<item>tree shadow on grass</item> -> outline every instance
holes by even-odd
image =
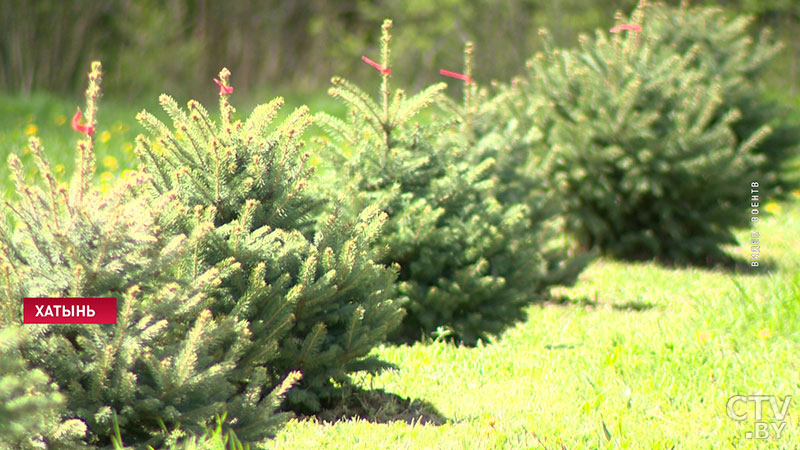
[[[664,257],[650,258],[645,256],[635,257],[619,258],[618,260],[622,262],[651,262],[667,269],[682,269],[697,268],[706,270],[723,272],[729,274],[763,274],[768,272],[777,270],[778,266],[775,262],[769,259],[759,259],[759,267],[752,267],[750,260],[741,257],[733,256],[723,253],[715,255],[710,255],[699,259],[687,260],[677,260]]]
[[[630,301],[622,303],[603,303],[585,296],[576,298],[565,296],[557,296],[545,299],[538,304],[545,306],[551,305],[556,306],[576,306],[587,307],[591,309],[606,305],[608,305],[613,309],[619,311],[639,312],[649,310],[658,306],[654,303],[641,301]]]
[[[411,424],[425,424],[442,425],[447,422],[447,418],[437,411],[433,405],[425,401],[417,399],[411,400],[392,393],[388,393],[381,389],[367,390],[359,387],[349,386],[347,395],[335,406],[325,409],[314,415],[318,420],[332,422],[357,418],[376,423],[388,423],[402,421]],[[300,415],[299,419],[307,418],[312,416]]]

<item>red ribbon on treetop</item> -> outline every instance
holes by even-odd
[[[444,69],[440,69],[440,74],[446,76],[462,80],[466,82],[467,84],[471,83],[475,80],[474,79],[463,74],[450,71]]]
[[[219,87],[219,95],[233,94],[233,87],[231,86],[225,86],[219,79],[215,78],[214,81]]]
[[[641,25],[637,24],[624,24],[611,28],[610,31],[612,33],[617,33],[624,30],[627,30],[635,32],[639,32],[643,31]]]
[[[73,130],[78,131],[84,134],[88,135],[92,135],[94,132],[94,126],[86,125],[79,125],[82,117],[82,113],[79,107],[72,119],[72,123],[71,123]]]
[[[365,56],[362,56],[362,60],[366,63],[378,70],[384,75],[388,75],[391,74],[391,69],[387,67],[388,68],[386,68],[374,61]]]

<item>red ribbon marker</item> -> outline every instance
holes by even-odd
[[[80,125],[81,117],[82,119],[82,114],[80,108],[78,108],[72,120],[71,127],[72,125],[73,130],[78,131],[84,134],[88,135],[92,135],[94,132],[94,127],[89,125]]]
[[[370,59],[365,56],[361,56],[363,61],[379,71],[380,71],[381,74],[385,75],[389,75],[391,74],[391,70],[390,68],[386,68],[374,61]]]
[[[468,84],[474,82],[474,79],[463,74],[458,73],[442,69],[439,70],[441,71],[439,71],[441,75],[450,77],[462,80],[466,82]]]
[[[643,31],[641,25],[635,24],[623,24],[618,26],[617,26],[610,29],[611,34],[612,33],[617,33],[624,30],[627,30],[635,32],[639,32]]]
[[[233,87],[231,86],[225,86],[219,79],[215,78],[213,81],[218,85],[220,89],[219,91],[219,95],[233,94]]]

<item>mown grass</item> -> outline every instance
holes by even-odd
[[[392,411],[393,395],[382,396],[385,402],[363,406],[380,420],[353,418],[333,422],[310,418],[294,419],[270,446],[274,448],[551,448],[664,448],[798,448],[798,400],[792,402],[782,438],[755,442],[744,437],[754,426],[752,408],[748,421],[736,422],[728,416],[726,406],[730,396],[758,394],[799,397],[800,279],[796,274],[800,255],[795,245],[800,215],[798,200],[780,205],[780,213],[763,217],[757,228],[762,237],[761,255],[771,261],[771,268],[736,272],[690,268],[665,268],[652,263],[624,263],[600,258],[584,272],[575,286],[554,291],[556,301],[528,308],[528,319],[492,342],[472,349],[434,341],[407,346],[382,346],[373,353],[397,365],[399,370],[375,376],[363,375],[358,382],[365,389],[378,389],[425,405],[426,412],[415,409]],[[748,259],[750,249],[743,246],[728,248],[734,254]],[[747,240],[750,231],[740,231],[740,243]],[[736,404],[736,413],[745,412],[744,404]],[[766,421],[772,417],[765,404]]]
[[[800,192],[789,202],[769,206],[755,229],[760,233],[762,266],[735,270],[663,267],[653,263],[625,263],[602,258],[592,263],[574,287],[556,289],[550,302],[529,307],[527,320],[493,340],[470,349],[431,339],[411,346],[380,346],[373,353],[399,368],[376,376],[360,374],[354,378],[360,390],[338,410],[326,412],[318,417],[293,419],[274,441],[263,443],[268,448],[488,448],[659,448],[800,448],[799,423],[800,345],[800,255],[796,238],[800,223]],[[41,136],[53,166],[63,165],[62,174],[70,173],[76,136],[68,123],[78,104],[44,95],[27,99],[0,97],[0,158],[13,151],[28,159],[24,152],[29,133]],[[151,104],[133,105],[103,101],[97,133],[98,177],[114,177],[134,166],[133,139],[140,130],[132,117],[144,107],[157,112],[154,98]],[[764,394],[794,397],[782,438],[760,442],[744,439],[754,426],[752,418],[738,423],[727,416],[726,403],[732,395]],[[730,254],[748,260],[750,230],[741,230],[737,235],[742,245],[728,248]],[[213,433],[197,448],[220,448],[223,434]],[[309,98],[288,99],[285,114]],[[319,99],[313,110],[336,107],[327,99]],[[3,191],[10,192],[6,172],[1,172]]]

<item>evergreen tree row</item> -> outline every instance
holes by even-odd
[[[463,74],[442,71],[464,83],[462,103],[447,97],[443,82],[412,95],[391,86],[391,20],[383,23],[379,62],[364,58],[382,77],[377,99],[344,78],[333,77],[330,94],[349,108],[345,118],[299,108],[279,121],[280,97],[240,117],[231,102],[234,89],[227,68],[219,73],[219,115],[192,99],[183,107],[166,94],[159,97],[166,121],[144,110],[137,117],[146,132],[136,139],[137,170],[103,191],[95,182],[94,132],[102,75],[99,62],[90,71],[84,126],[77,115],[72,127],[83,134],[76,147],[76,170],[68,184],[53,174],[36,137],[29,144],[41,180],[28,184],[19,157],[8,158],[17,196],[2,206],[0,241],[0,444],[16,448],[76,448],[98,446],[172,446],[204,433],[214,422],[246,443],[273,437],[290,412],[313,413],[332,407],[350,392],[350,375],[361,370],[376,373],[390,365],[370,355],[377,344],[437,336],[468,345],[491,339],[524,317],[526,307],[547,297],[551,286],[571,284],[599,250],[617,256],[696,261],[721,254],[720,245],[734,242],[732,229],[748,225],[749,181],[758,179],[778,190],[794,186],[786,175],[795,128],[773,113],[752,92],[760,68],[778,48],[765,37],[755,45],[745,39],[745,26],[709,10],[671,10],[641,5],[626,24],[581,40],[580,49],[551,48],[529,61],[527,74],[498,89],[482,88],[472,77],[471,45],[466,46]],[[117,325],[22,325],[21,305],[23,297],[117,297]],[[316,122],[325,133],[308,150],[302,134]],[[326,170],[316,174],[310,157],[320,157]]]

